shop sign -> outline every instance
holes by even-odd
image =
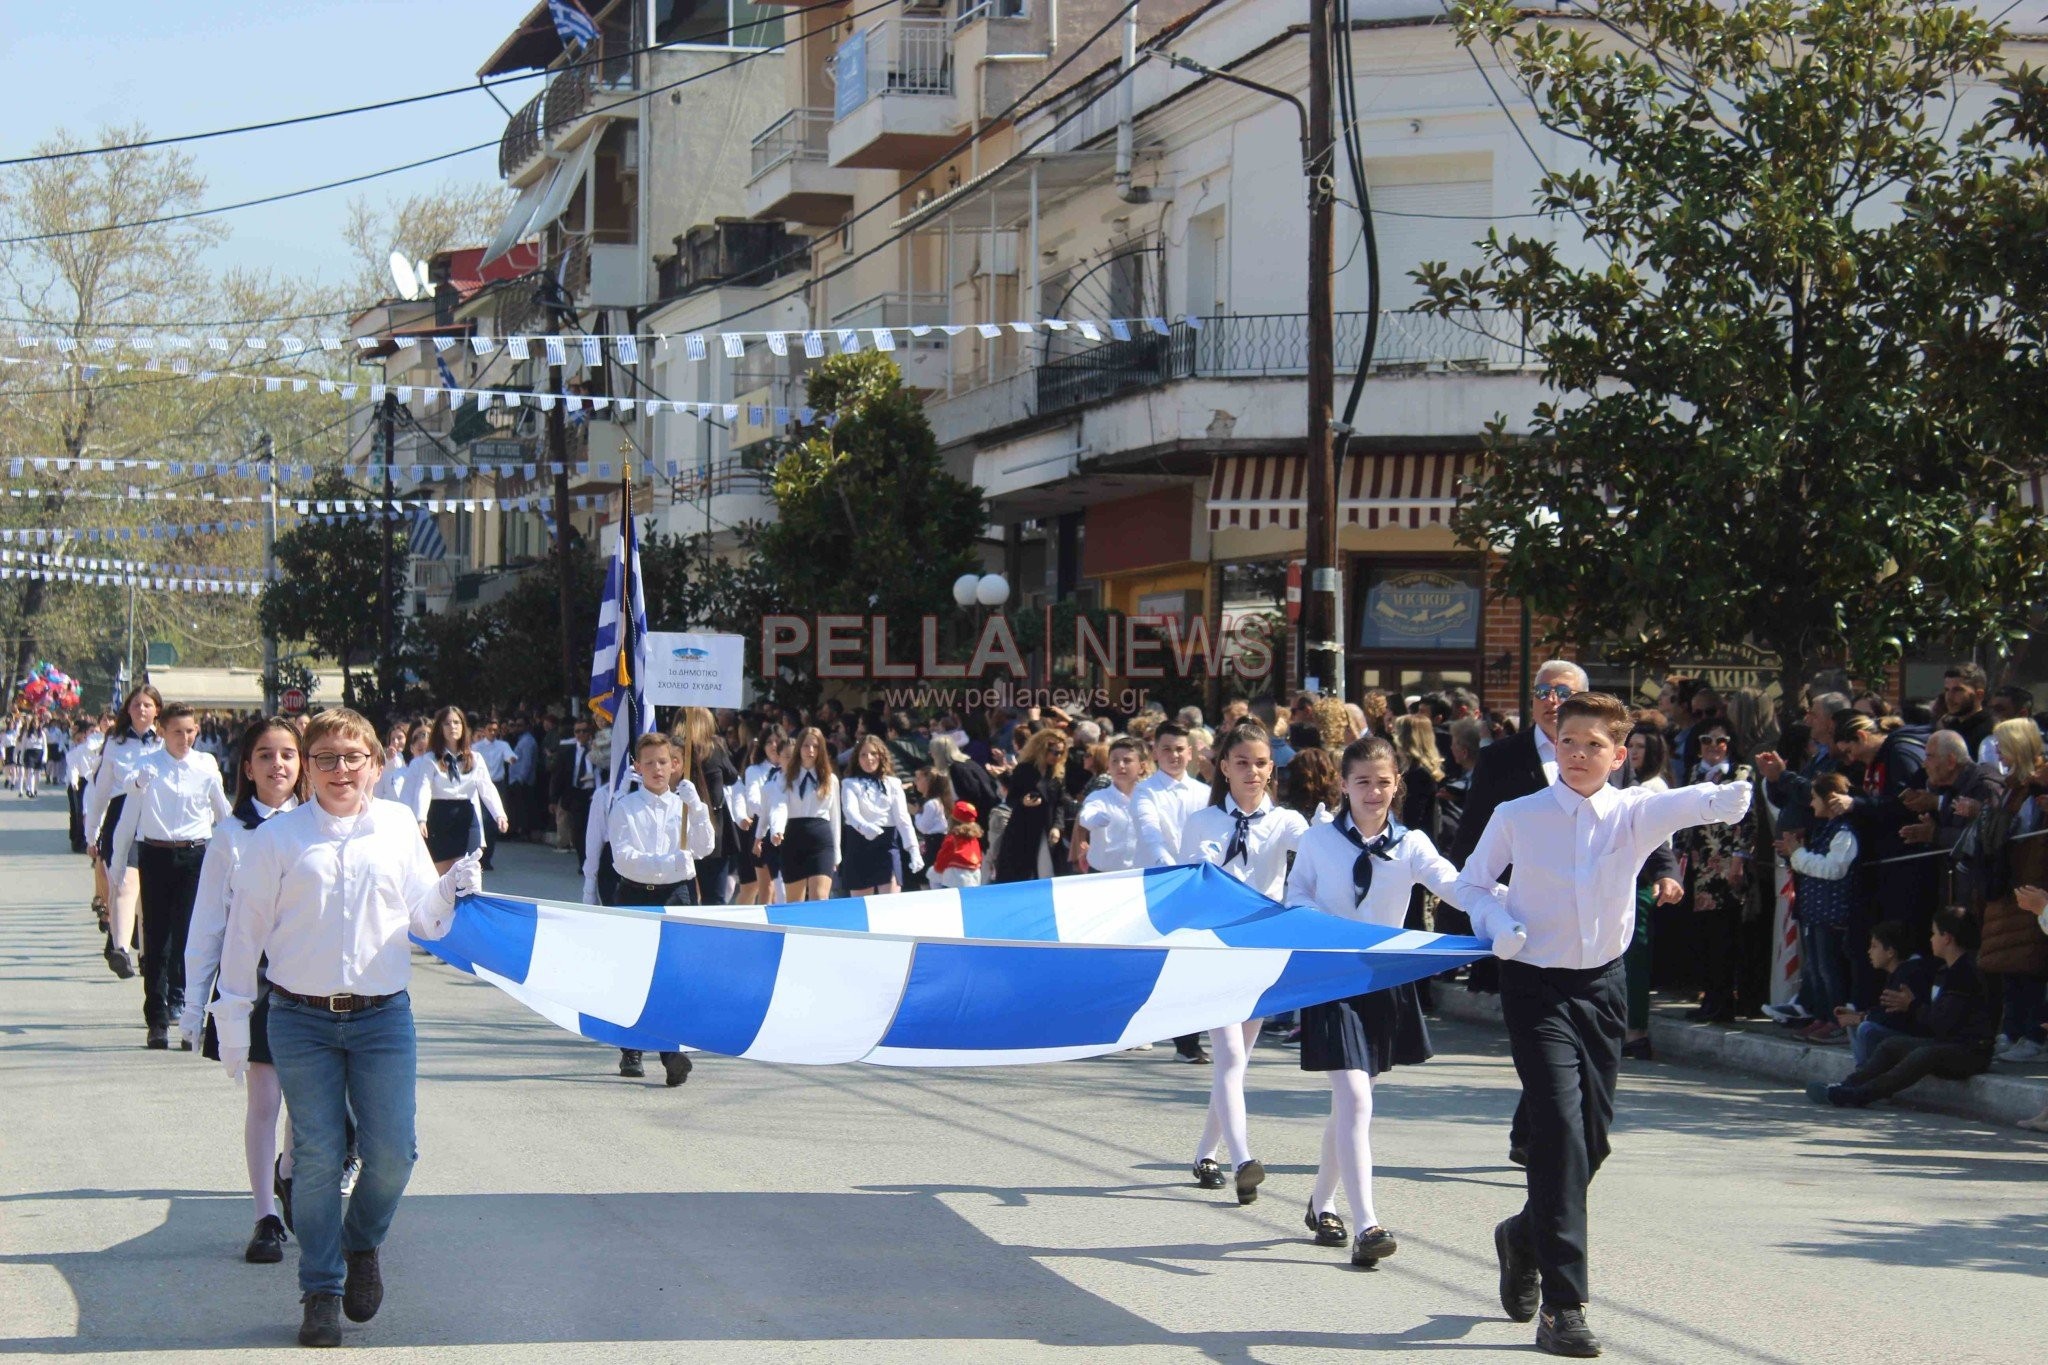
[[[1366,593],[1356,647],[1368,650],[1469,650],[1477,647],[1481,594],[1477,573],[1456,573],[1430,569],[1376,570]]]

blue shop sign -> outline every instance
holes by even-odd
[[[1366,593],[1356,646],[1368,650],[1468,650],[1476,648],[1482,595],[1477,573],[1461,574],[1426,569],[1376,570]]]

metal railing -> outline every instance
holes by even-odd
[[[954,6],[955,12],[954,27],[959,28],[985,18],[1021,18],[1027,15],[1027,0],[955,0]]]
[[[945,18],[898,17],[884,21],[854,35],[836,50],[832,61],[835,90],[834,119],[843,119],[870,100],[883,95],[950,95],[953,91],[951,22]]]
[[[520,168],[538,156],[545,144],[543,132],[546,116],[544,111],[549,91],[545,87],[512,116],[501,139],[498,161],[500,177],[508,179]]]
[[[890,293],[877,295],[835,315],[830,326],[836,328],[900,328],[924,325],[933,326],[948,322],[949,296],[943,292],[920,292],[916,293]]]
[[[501,139],[499,154],[499,177],[508,178],[537,155],[576,120],[601,101],[611,104],[610,93],[636,87],[630,38],[623,31],[605,33],[597,42],[563,55],[564,67],[530,100],[512,116]]]
[[[803,108],[789,111],[754,138],[752,145],[752,167],[750,181],[757,180],[775,168],[793,160],[826,160],[828,137],[833,115],[830,109]]]
[[[1307,373],[1308,334],[1306,313],[1202,317],[1198,328],[1184,321],[1171,323],[1165,337],[1137,328],[1129,340],[1113,340],[1049,360],[1037,369],[1037,411],[1041,414],[1077,406],[1123,392],[1187,378],[1290,377]],[[1529,338],[1520,318],[1501,309],[1451,317],[1406,310],[1382,311],[1372,369],[1484,370],[1527,367],[1535,361]],[[1335,366],[1340,374],[1356,367],[1363,346],[1366,312],[1344,312],[1334,318]]]

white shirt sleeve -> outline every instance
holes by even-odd
[[[96,841],[108,806],[115,794],[116,764],[110,760],[115,741],[108,737],[100,751],[100,760],[87,784],[84,803],[85,831],[88,842]]]
[[[855,793],[855,782],[840,782],[839,786],[839,805],[843,820],[864,838],[871,839],[878,837],[883,832],[884,826],[870,819],[860,808],[861,802]]]
[[[1133,801],[1133,819],[1137,830],[1138,867],[1157,867],[1174,865],[1179,850],[1168,847],[1162,818],[1157,805],[1162,796],[1156,788],[1140,788]]]
[[[217,765],[213,769],[209,795],[212,807],[213,823],[217,826],[233,814],[233,805],[225,793],[223,777]]]
[[[434,766],[433,756],[429,752],[416,757],[408,764],[404,781],[404,789],[412,807],[416,820],[422,824],[426,821],[428,808],[432,798],[432,773]]]
[[[1824,880],[1840,880],[1848,876],[1859,852],[1859,847],[1854,835],[1847,827],[1837,830],[1826,851],[1821,854],[1805,848],[1796,849],[1790,854],[1789,862],[1794,872]]]
[[[1513,861],[1511,825],[1497,811],[1486,827],[1456,881],[1439,894],[1441,898],[1467,914],[1472,923],[1474,936],[1490,941],[1515,928],[1505,905],[1506,886],[1500,882],[1500,875]]]
[[[1637,797],[1633,818],[1633,831],[1638,857],[1645,857],[1681,829],[1709,823],[1735,824],[1747,814],[1751,801],[1751,782],[1731,781],[1726,783],[1693,785]]]
[[[234,914],[227,921],[221,953],[217,985],[218,999],[212,1006],[220,1048],[248,1048],[250,1042],[249,1021],[258,989],[258,965],[275,926],[284,871],[277,856],[277,840],[257,838],[246,851],[236,881],[239,894]]]
[[[1296,858],[1286,880],[1283,901],[1289,905],[1320,905],[1318,880],[1316,867],[1319,860],[1310,849],[1298,849]]]
[[[693,859],[709,856],[716,844],[716,832],[712,822],[708,804],[704,802],[694,784],[685,778],[676,789],[684,804],[684,824],[683,847]]]
[[[135,792],[129,791],[114,829],[112,844],[112,855],[108,867],[109,877],[118,881],[130,864],[134,841],[138,836],[142,802]]]
[[[885,779],[884,785],[890,802],[890,816],[902,848],[908,871],[914,873],[921,871],[924,865],[918,831],[911,818],[906,793],[901,781],[893,776]]]
[[[936,799],[927,799],[920,808],[915,818],[915,826],[918,832],[925,835],[944,835],[949,828],[947,815]]]
[[[610,802],[610,787],[600,783],[594,790],[586,823],[585,854],[582,870],[582,897],[585,904],[600,904],[597,883],[597,875],[608,828],[608,817]]]
[[[495,822],[506,820],[506,811],[497,787],[489,772],[488,765],[479,758],[472,773],[476,780],[477,794],[489,819]]]
[[[227,925],[230,876],[235,858],[231,830],[219,830],[209,842],[202,861],[184,960],[186,993],[181,1025],[198,1029],[219,968]]]

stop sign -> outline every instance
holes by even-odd
[[[293,686],[284,690],[280,696],[280,707],[284,714],[297,715],[304,711],[307,700],[305,690]]]

